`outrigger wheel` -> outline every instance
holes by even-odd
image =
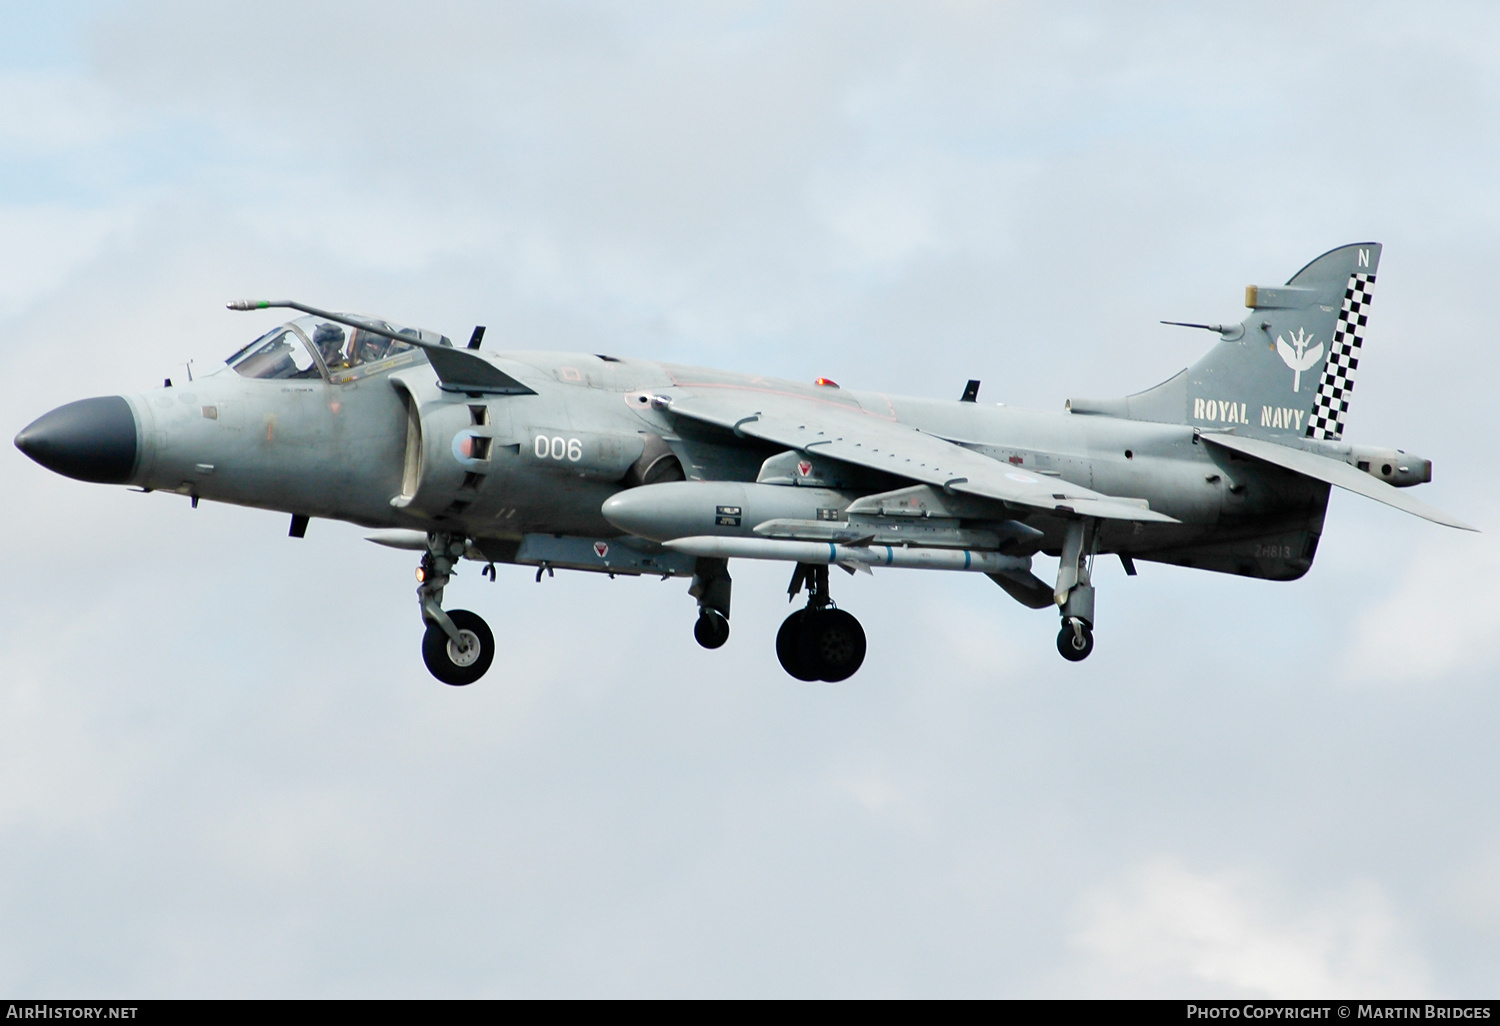
[[[494,640],[491,630],[482,618],[471,611],[457,609],[446,612],[466,644],[461,649],[437,623],[428,623],[422,645],[422,655],[427,668],[440,681],[451,686],[465,686],[478,680],[487,672],[494,658]]]
[[[706,607],[701,607],[699,616],[694,627],[694,637],[703,648],[712,650],[723,646],[729,638],[730,626],[727,618],[719,611]]]

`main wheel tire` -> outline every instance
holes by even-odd
[[[806,668],[801,656],[801,645],[803,626],[808,611],[804,609],[795,611],[785,619],[778,632],[776,640],[776,650],[779,661],[787,673],[796,679],[804,681],[813,681],[818,679],[817,673]]]
[[[438,624],[429,623],[422,644],[422,655],[427,668],[440,681],[451,686],[464,686],[479,680],[490,668],[495,652],[494,639],[490,629],[481,617],[467,610],[449,610],[447,614],[468,644],[466,649],[460,650]]]
[[[1079,622],[1079,631],[1076,632],[1072,623],[1065,620],[1057,639],[1057,646],[1060,653],[1064,658],[1075,662],[1082,661],[1090,654],[1094,645],[1094,641],[1090,625]]]
[[[716,610],[702,608],[694,627],[694,637],[703,648],[712,650],[723,646],[729,638],[730,626],[726,617]]]
[[[853,675],[861,666],[866,653],[866,636],[857,619],[846,611],[834,608],[809,611],[803,622],[799,650],[802,665],[818,679],[832,683],[843,681]]]

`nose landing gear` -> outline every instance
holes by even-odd
[[[1065,618],[1057,639],[1057,646],[1061,655],[1070,661],[1081,661],[1091,653],[1094,642],[1091,626],[1079,618]]]
[[[454,563],[464,554],[464,540],[445,533],[433,533],[428,535],[428,549],[417,572],[419,583],[418,593],[423,619],[427,625],[422,644],[422,655],[427,668],[441,682],[455,686],[464,686],[479,680],[491,666],[495,652],[493,634],[482,618],[467,610],[443,611],[441,604],[443,591],[451,576]]]
[[[787,617],[778,632],[776,643],[778,659],[788,674],[799,680],[835,683],[849,678],[860,668],[866,653],[866,637],[858,620],[846,611],[832,607],[828,584],[828,566],[797,564],[788,590],[789,596],[795,596],[806,583],[809,593],[808,605]]]
[[[432,675],[445,684],[463,686],[475,682],[487,672],[494,658],[494,642],[492,633],[483,619],[470,611],[458,609],[447,612],[448,616],[457,629],[463,644],[456,642],[436,623],[429,624],[424,635],[422,646],[423,659]]]

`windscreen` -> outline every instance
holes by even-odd
[[[283,379],[316,378],[320,376],[320,371],[306,342],[291,324],[273,330],[240,351],[227,361],[236,372],[244,377],[264,379]]]

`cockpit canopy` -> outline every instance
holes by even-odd
[[[397,358],[408,357],[402,363],[411,363],[417,350],[411,344],[394,340],[367,330],[354,328],[314,316],[304,316],[267,332],[228,358],[226,364],[241,376],[264,379],[326,379],[343,381],[395,367]],[[390,332],[435,344],[452,345],[448,339],[428,330],[402,327],[375,318],[353,317]]]

